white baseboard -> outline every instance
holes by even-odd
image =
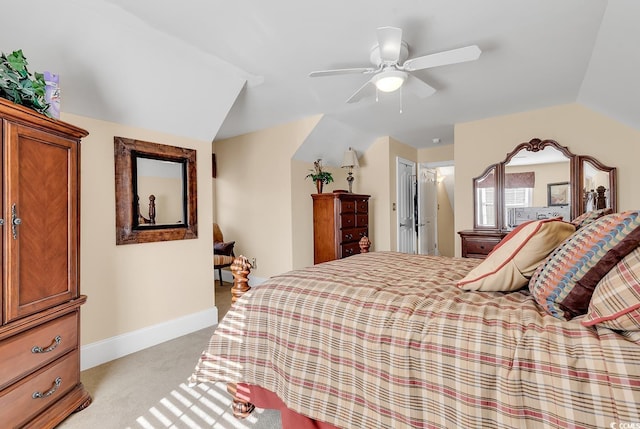
[[[85,370],[124,356],[161,343],[217,324],[218,318],[218,308],[213,308],[137,330],[86,345],[81,347],[81,370]]]

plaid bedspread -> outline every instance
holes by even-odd
[[[454,283],[479,262],[469,259],[408,255],[392,252],[376,252],[353,256],[276,276],[244,295],[219,324],[191,377],[191,382],[231,381],[259,385],[276,393],[292,410],[342,428],[512,428],[569,427],[610,428],[612,423],[640,423],[640,335],[584,327],[576,320],[564,322],[547,315],[525,290],[511,293],[468,292],[458,289]]]

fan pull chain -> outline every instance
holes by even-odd
[[[399,113],[402,114],[403,112],[403,87],[400,87],[400,91],[399,89],[400,95],[399,93],[400,106]]]

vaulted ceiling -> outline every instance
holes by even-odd
[[[323,158],[334,164],[347,146],[363,150],[379,136],[389,136],[418,148],[433,146],[436,138],[443,144],[453,143],[453,127],[456,123],[576,101],[640,130],[640,86],[636,83],[640,72],[639,26],[640,4],[637,0],[395,0],[308,1],[288,0],[189,0],[159,2],[155,0],[33,0],[27,3],[15,1],[1,7],[0,52],[23,49],[32,71],[50,71],[60,74],[63,111],[71,113],[211,141],[243,134],[317,114],[324,115],[295,156],[301,159]],[[350,104],[345,101],[371,77],[359,74],[310,78],[308,72],[326,69],[371,66],[369,52],[376,43],[376,28],[384,26],[402,27],[410,58],[475,44],[483,51],[476,61],[438,67],[413,73],[437,90],[431,97],[419,98],[409,90],[383,94]]]

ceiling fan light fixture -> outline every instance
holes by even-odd
[[[374,84],[380,91],[385,92],[393,92],[400,88],[403,84],[407,77],[407,73],[402,71],[396,70],[388,70],[382,72],[378,74],[375,78]]]

